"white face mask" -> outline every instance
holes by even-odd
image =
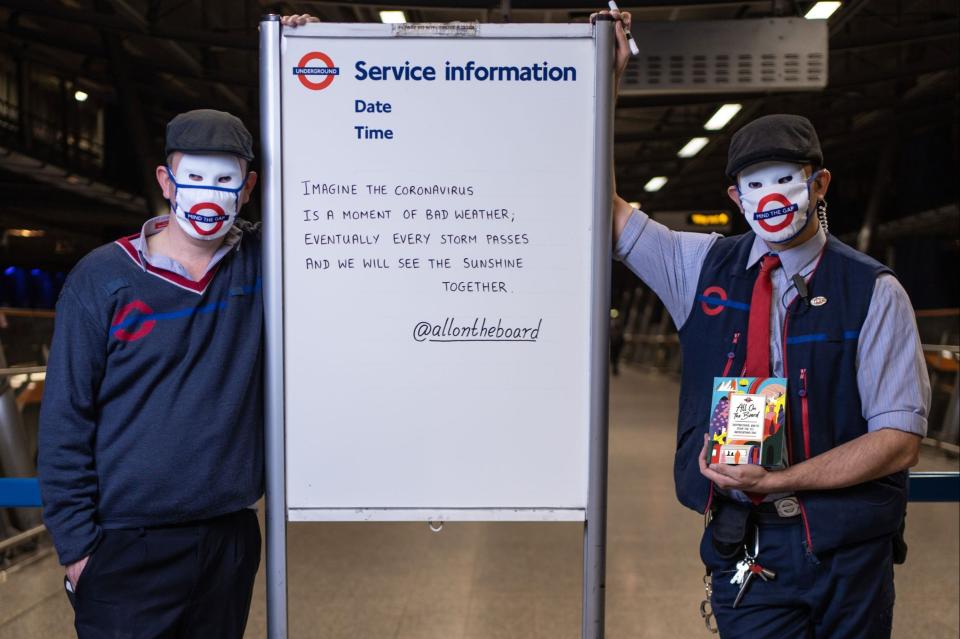
[[[227,154],[206,154],[200,155],[184,154],[181,158],[175,175],[167,166],[168,174],[176,189],[172,204],[176,219],[182,229],[194,239],[213,240],[224,236],[233,224],[240,208],[240,194],[246,181],[238,157]]]
[[[805,177],[802,167],[796,164],[780,162],[763,162],[749,167],[740,174],[737,187],[743,212],[752,230],[763,240],[773,243],[787,243],[801,233],[806,228],[810,212],[810,185],[819,172],[815,172],[809,179]]]

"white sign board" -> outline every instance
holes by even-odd
[[[284,376],[287,512],[291,520],[584,520],[588,485],[591,379],[591,297],[594,285],[595,47],[591,25],[474,25],[440,28],[321,24],[283,30],[281,40],[282,231]]]

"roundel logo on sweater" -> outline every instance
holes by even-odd
[[[151,318],[153,311],[143,300],[136,300],[125,305],[118,311],[113,320],[111,332],[117,339],[130,342],[139,340],[148,335],[154,328],[157,322]]]

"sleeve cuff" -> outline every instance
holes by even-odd
[[[886,428],[898,430],[915,434],[921,437],[925,437],[927,432],[927,420],[924,416],[908,411],[892,411],[871,417],[868,421],[868,432],[874,432]]]
[[[638,209],[634,209],[619,237],[618,241],[614,249],[614,258],[621,261],[630,253],[643,231],[646,225],[649,221],[649,216]]]
[[[67,566],[93,554],[99,545],[102,538],[102,530],[97,527],[93,538],[87,540],[83,543],[72,543],[58,544],[56,539],[54,540],[61,566]]]

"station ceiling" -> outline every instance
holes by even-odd
[[[377,22],[382,9],[404,9],[408,21],[562,22],[582,21],[604,3],[553,0],[370,2],[269,2],[261,0],[0,0],[0,229],[46,229],[57,259],[69,264],[98,243],[137,230],[144,217],[164,206],[152,176],[161,159],[164,124],[177,113],[202,106],[237,113],[258,136],[257,21],[266,13],[310,13],[328,22]],[[831,231],[850,234],[858,229],[869,206],[877,207],[879,222],[890,222],[956,205],[958,164],[958,3],[954,0],[846,0],[829,21],[829,85],[819,92],[644,96],[621,96],[616,113],[617,182],[624,197],[641,202],[647,211],[729,209],[723,170],[729,135],[755,116],[791,111],[811,118],[820,133],[827,164],[834,174],[830,201]],[[625,1],[620,4],[634,13],[634,22],[730,19],[804,15],[812,0],[676,1]],[[680,159],[676,153],[690,138],[704,135],[703,123],[724,103],[743,104],[741,112],[721,131],[707,133],[711,143],[694,158]],[[949,215],[921,232],[957,234]],[[667,176],[667,185],[654,194],[642,187],[653,176]],[[25,242],[7,242],[9,260]]]

